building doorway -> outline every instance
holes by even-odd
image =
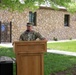
[[[4,42],[4,43],[13,41],[12,40],[12,36],[11,38],[12,32],[12,22],[7,23],[5,22],[2,23],[0,20],[0,43]]]

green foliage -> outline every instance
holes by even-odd
[[[59,40],[55,37],[53,37],[54,42],[55,41],[57,41]]]
[[[1,0],[0,7],[0,9],[7,9],[11,11],[23,11],[27,8],[31,10],[32,11],[34,11],[38,9],[41,4],[49,3],[52,8],[56,9],[59,7],[57,6],[62,6],[66,8],[68,11],[73,13],[76,12],[76,8],[75,10],[76,5],[76,1],[74,0],[24,0],[23,4],[22,2],[21,4],[20,0]]]
[[[76,12],[76,3],[71,3],[71,5],[70,3],[68,7],[70,8],[67,8],[68,11],[73,13]]]
[[[72,37],[70,37],[69,40],[72,40]]]
[[[36,6],[36,2],[38,1],[40,5],[43,1],[44,0],[37,1],[39,0],[34,1],[36,0],[24,0],[24,3],[22,3],[18,0],[2,0],[0,4],[0,9],[7,9],[11,11],[24,11],[26,7],[27,8],[33,11],[34,11],[40,7],[38,6]]]

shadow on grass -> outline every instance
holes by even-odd
[[[45,53],[44,60],[44,68],[45,72],[44,70],[45,73],[43,74],[48,75],[54,74],[55,75],[56,72],[60,72],[66,70],[70,68],[73,68],[76,63],[76,57],[64,55],[61,55],[49,53]]]

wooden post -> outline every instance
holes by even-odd
[[[0,22],[0,44],[1,42],[1,20]]]
[[[12,42],[12,22],[10,22],[10,42]]]
[[[24,42],[14,42],[14,48],[16,56],[17,66],[17,75],[44,75],[44,60],[43,62],[44,55],[43,57],[44,54],[42,53],[46,52],[47,48],[47,42],[45,41],[26,41]]]

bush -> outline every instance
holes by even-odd
[[[72,37],[70,37],[69,40],[72,40]]]
[[[59,40],[55,37],[53,37],[54,42],[55,41],[57,41]]]

